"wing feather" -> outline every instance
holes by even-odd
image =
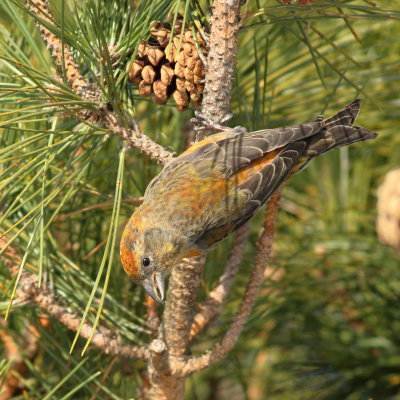
[[[301,157],[306,147],[306,141],[299,141],[291,143],[271,161],[258,171],[236,187],[237,196],[240,197],[246,194],[247,198],[240,212],[232,216],[232,220],[227,222],[227,218],[215,214],[215,219],[209,220],[204,230],[194,242],[198,247],[206,249],[224,238],[232,231],[240,227],[256,214],[271,195],[284,181],[291,172],[298,159]]]
[[[306,141],[298,141],[288,145],[277,157],[259,171],[257,175],[262,175],[262,180],[256,187],[254,181],[256,176],[253,176],[239,185],[237,189],[247,191],[249,194],[249,199],[239,217],[234,223],[236,230],[258,212],[261,207],[272,194],[284,181],[290,173],[298,160],[303,154],[306,147]]]
[[[201,147],[201,142],[196,144],[196,149],[173,160],[165,166],[162,172],[148,185],[145,195],[145,199],[151,198],[156,193],[170,189],[179,184],[188,172],[203,178],[218,174],[222,177],[228,178],[265,154],[280,148],[288,144],[316,134],[323,129],[324,123],[321,119],[317,119],[305,124],[274,129],[268,129],[251,132],[247,132],[242,129],[238,130],[232,129],[226,131],[226,135],[217,134],[215,143],[209,137],[205,140],[205,144]]]

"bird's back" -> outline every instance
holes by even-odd
[[[173,213],[170,217],[177,224],[185,224],[190,232],[190,236],[199,248],[205,249],[239,227],[252,217],[288,176],[301,170],[315,157],[334,148],[360,141],[374,138],[376,134],[364,128],[352,125],[358,114],[361,101],[355,100],[340,112],[325,120],[320,116],[305,124],[283,128],[263,130],[254,132],[247,132],[242,129],[230,129],[209,137],[193,146],[167,165],[164,169],[150,184],[145,195],[145,199],[162,198],[180,221],[175,221]]]

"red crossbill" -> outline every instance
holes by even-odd
[[[316,156],[338,147],[374,138],[376,134],[365,128],[352,125],[359,112],[361,101],[355,100],[340,112],[325,120],[321,115],[302,125],[248,132],[242,128],[226,129],[195,144],[178,157],[167,164],[159,175],[152,180],[145,193],[143,204],[134,212],[126,226],[121,239],[120,251],[122,263],[126,272],[135,282],[140,283],[156,301],[162,302],[164,297],[164,277],[181,258],[199,255],[245,223],[256,214],[271,195],[289,176],[300,171]]]

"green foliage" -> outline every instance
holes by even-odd
[[[400,347],[398,336],[399,260],[378,242],[374,230],[376,188],[387,171],[400,164],[400,139],[397,134],[399,98],[395,83],[400,80],[398,61],[400,42],[399,12],[364,1],[321,1],[312,6],[286,5],[270,0],[266,4],[250,1],[240,39],[232,110],[236,113],[232,123],[255,129],[301,123],[319,114],[329,115],[355,98],[362,97],[364,102],[358,123],[380,133],[375,142],[359,144],[324,156],[286,184],[271,269],[252,317],[236,349],[226,361],[190,379],[187,398],[210,399],[220,387],[216,398],[277,399],[388,399],[399,393]],[[45,284],[55,288],[61,302],[79,315],[117,331],[127,342],[140,344],[150,341],[143,304],[143,291],[130,283],[121,269],[118,252],[119,235],[134,206],[127,200],[139,197],[160,168],[136,150],[127,151],[105,128],[76,115],[80,110],[96,111],[98,104],[78,97],[67,85],[65,71],[61,83],[52,75],[53,64],[31,16],[17,0],[0,3],[0,228],[23,257],[20,267],[38,273]],[[92,0],[81,2],[59,0],[51,2],[55,21],[44,25],[69,45],[84,74],[101,88],[103,102],[109,102],[123,122],[125,115],[135,116],[144,132],[172,151],[180,152],[185,145],[184,124],[191,116],[191,110],[180,114],[172,105],[158,106],[138,97],[126,79],[139,42],[147,37],[152,21],[166,19],[180,11],[194,28],[206,20],[208,3],[187,0],[123,1]],[[140,383],[144,363],[112,358],[89,346],[83,358],[80,353],[89,344],[80,338],[70,355],[74,335],[55,319],[44,329],[34,305],[19,304],[17,298],[8,317],[8,331],[17,341],[31,323],[39,330],[39,354],[26,362],[28,371],[22,378],[30,399],[132,398]],[[262,216],[258,215],[252,223],[251,239],[224,316],[197,345],[199,351],[222,335],[244,289]],[[212,287],[223,267],[230,241],[226,241],[209,254],[202,296]],[[0,308],[5,313],[17,281],[11,279],[8,266],[0,261],[2,293]],[[0,376],[13,366],[5,360],[0,365]],[[119,60],[116,64],[107,50],[113,45]]]

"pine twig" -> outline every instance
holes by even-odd
[[[177,372],[184,376],[208,367],[220,361],[232,350],[238,339],[251,312],[256,299],[256,295],[262,283],[267,261],[271,253],[273,240],[275,231],[275,226],[278,209],[282,188],[282,185],[272,196],[268,202],[264,224],[264,229],[257,242],[257,252],[254,265],[240,306],[231,326],[220,343],[216,344],[211,350],[200,356],[190,358],[183,364],[177,368]]]
[[[108,207],[112,207],[114,203],[114,200],[110,200],[110,201],[98,203],[79,209],[65,214],[59,214],[55,219],[55,221],[60,222],[58,221],[63,221],[74,216],[78,214],[87,212],[95,209]],[[137,198],[127,199],[123,199],[122,198],[121,203],[126,203],[130,204],[139,205],[143,202],[143,197],[139,197]]]
[[[116,113],[106,107],[100,102],[102,98],[102,94],[98,86],[89,82],[88,79],[81,74],[78,64],[74,61],[72,53],[67,45],[63,44],[61,40],[39,21],[42,21],[48,24],[52,24],[53,15],[50,10],[49,0],[26,0],[25,7],[38,18],[36,24],[57,66],[61,70],[65,70],[67,80],[73,91],[78,95],[87,100],[98,103],[98,112],[96,114],[89,110],[81,111],[77,111],[77,115],[85,119],[90,118],[105,125],[108,130],[113,133],[120,136],[121,139],[126,141],[129,148],[137,148],[145,154],[163,164],[167,162],[173,158],[173,154],[152,140],[138,129],[134,121],[129,121],[128,125],[123,123]]]
[[[78,66],[74,60],[72,54],[67,45],[63,45],[62,40],[55,35],[41,23],[36,19],[36,24],[57,66],[61,71],[65,68],[65,74],[68,82],[74,92],[85,99],[93,101],[100,101],[100,92],[98,88],[92,84],[81,74]],[[53,15],[51,13],[49,5],[49,0],[26,0],[25,4],[26,8],[34,14],[41,20],[48,24],[52,24]]]
[[[137,148],[150,157],[156,160],[160,163],[165,164],[173,159],[173,154],[160,145],[151,140],[149,137],[139,130],[136,123],[132,122],[133,128],[129,127],[129,128],[123,126],[121,122],[114,112],[105,109],[102,119],[109,130],[115,134],[119,135],[124,140],[127,142],[128,148]]]
[[[60,305],[57,297],[55,293],[49,289],[38,288],[38,275],[26,272],[28,271],[22,271],[16,294],[20,302],[25,303],[36,303],[40,308],[72,330],[76,332],[80,324],[80,317],[70,312],[67,307]],[[109,329],[104,327],[98,327],[92,339],[91,343],[102,350],[107,354],[132,358],[146,359],[147,355],[147,351],[143,346],[129,345],[124,343],[121,338]],[[11,271],[15,275],[18,271],[21,258],[14,246],[9,246],[4,254],[4,258]],[[81,336],[87,339],[91,333],[93,327],[88,323],[84,323],[80,332]],[[7,246],[7,238],[3,237],[0,241],[0,247]]]
[[[245,224],[237,231],[231,249],[224,271],[220,278],[216,287],[209,293],[208,297],[203,304],[199,306],[199,312],[195,315],[190,334],[190,340],[193,340],[215,317],[219,315],[225,302],[230,290],[242,259],[249,232],[249,224]]]
[[[39,289],[37,285],[38,276],[24,271],[21,274],[20,282],[17,291],[17,295],[20,301],[25,302],[34,302],[43,310],[73,331],[77,331],[81,320],[79,316],[70,312],[68,308],[59,304],[56,294],[48,289]],[[142,346],[124,344],[122,340],[119,336],[109,329],[104,327],[98,327],[91,341],[92,344],[104,351],[104,353],[129,358],[145,359],[148,351]],[[92,327],[89,323],[84,323],[79,334],[86,339],[91,335]]]

